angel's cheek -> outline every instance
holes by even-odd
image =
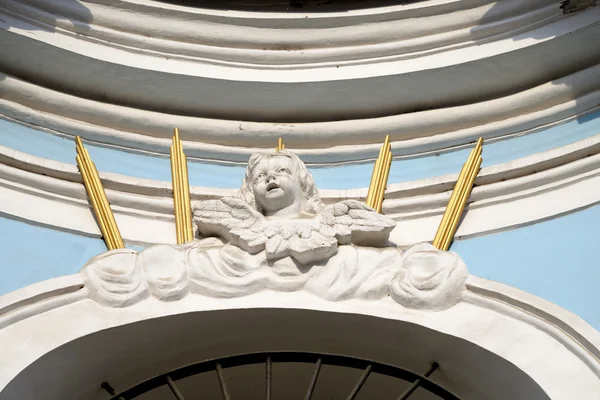
[[[260,183],[253,185],[253,191],[255,195],[255,196],[260,195],[264,193],[266,189],[262,187],[263,185]]]
[[[290,177],[286,176],[280,180],[280,184],[283,189],[284,187],[284,191],[289,194],[296,194],[294,193],[300,194],[302,191],[300,183],[294,179]]]

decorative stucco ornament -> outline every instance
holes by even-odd
[[[304,264],[328,259],[336,253],[338,244],[342,245],[349,244],[381,246],[386,244],[390,233],[395,225],[393,221],[377,213],[359,201],[348,200],[324,207],[315,217],[303,216],[291,219],[267,218],[240,199],[228,197],[220,199],[201,202],[195,209],[194,216],[200,233],[206,236],[217,235],[253,255],[264,250],[268,260],[273,260],[288,256]]]
[[[91,297],[102,304],[115,307],[132,305],[148,296],[165,301],[179,300],[191,293],[212,297],[239,297],[266,290],[289,292],[303,290],[331,301],[355,298],[373,300],[389,296],[404,307],[432,310],[446,309],[460,301],[468,273],[464,262],[454,253],[439,250],[428,244],[416,245],[404,253],[388,238],[396,223],[357,200],[347,200],[325,206],[320,199],[312,176],[300,159],[286,149],[277,152],[255,154],[250,158],[239,196],[198,202],[194,206],[194,221],[197,231],[196,240],[182,245],[154,245],[137,254],[130,250],[108,252],[89,261],[82,271]]]

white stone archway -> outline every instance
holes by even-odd
[[[434,312],[405,309],[388,298],[376,301],[354,300],[330,302],[305,292],[279,293],[267,291],[235,299],[214,299],[192,294],[178,301],[164,302],[151,298],[127,308],[106,308],[89,299],[81,278],[77,275],[36,284],[0,298],[0,343],[4,361],[0,367],[0,399],[105,399],[110,397],[99,389],[100,382],[107,381],[121,391],[153,376],[201,360],[246,352],[290,350],[342,354],[393,364],[422,373],[432,360],[440,363],[439,381],[464,398],[491,399],[600,399],[599,334],[577,317],[551,304],[503,285],[471,277],[461,302],[447,310]]]

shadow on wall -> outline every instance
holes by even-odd
[[[63,344],[36,358],[7,385],[0,395],[0,400],[37,400],[44,394],[44,399],[109,399],[101,385],[104,380],[120,391],[173,369],[224,356],[267,352],[281,349],[326,354],[337,354],[376,361],[415,371],[425,370],[432,360],[439,362],[441,369],[430,378],[437,384],[456,392],[465,399],[551,400],[542,388],[525,372],[504,358],[467,340],[407,322],[356,314],[274,308],[249,308],[238,310],[202,311],[148,319],[94,332],[93,313],[79,317],[74,313],[61,327],[59,334]],[[276,363],[273,368],[272,391],[273,398],[303,399],[315,364],[311,363]],[[264,399],[264,363],[231,368],[223,363],[232,399]],[[324,363],[314,395],[318,399],[344,399],[361,372],[348,367],[336,368]],[[214,370],[199,371],[184,379],[172,374],[185,399],[218,399],[222,393]],[[409,386],[408,382],[395,386],[396,380],[381,375],[374,370],[356,398],[367,399],[395,398]],[[149,400],[173,399],[164,386],[135,398]],[[419,388],[411,399],[440,399]],[[50,346],[45,342],[40,346],[27,346],[25,358]],[[31,338],[44,338],[40,329],[31,331]],[[82,330],[91,333],[75,339]],[[70,328],[79,324],[79,329]]]
[[[509,32],[511,28],[497,24],[509,15],[517,15],[532,22],[526,24],[525,28],[515,25],[510,40],[515,42],[532,39],[539,40],[554,39],[537,45],[549,49],[541,54],[545,61],[546,68],[530,68],[534,64],[540,64],[538,55],[532,55],[528,47],[515,51],[513,55],[518,61],[512,72],[515,76],[529,75],[529,79],[521,80],[528,83],[520,88],[507,83],[505,93],[498,93],[497,98],[532,88],[549,82],[556,86],[569,87],[567,94],[563,94],[564,102],[578,98],[591,91],[582,84],[575,88],[571,82],[563,78],[599,64],[600,56],[599,48],[595,46],[598,36],[598,28],[582,29],[581,39],[575,46],[569,38],[570,34],[557,34],[557,24],[551,23],[561,21],[563,27],[570,30],[575,24],[572,19],[596,5],[596,0],[564,0],[560,2],[553,0],[533,0],[524,2],[520,0],[499,0],[492,4],[489,9],[480,20],[478,25],[471,29],[472,40],[484,42],[501,39],[494,35],[490,36],[490,29],[494,30],[494,25],[498,25],[498,34]],[[600,82],[600,71],[590,72],[588,78],[591,83]],[[507,65],[497,62],[492,69],[506,71]],[[577,119],[580,123],[585,122],[587,115]],[[536,27],[534,21],[538,21],[539,27]],[[492,57],[489,61],[494,62]],[[578,105],[576,101],[574,108]]]
[[[562,78],[597,64],[600,57],[600,47],[595,45],[600,27],[586,28],[568,35],[569,24],[594,9],[590,8],[564,16],[563,12],[580,9],[587,0],[570,0],[562,3],[557,0],[471,0],[466,15],[478,13],[475,21],[461,22],[457,17],[458,30],[465,34],[464,40],[470,47],[493,41],[493,51],[500,49],[505,43],[536,39],[540,41],[522,49],[510,49],[504,54],[462,63],[455,70],[448,68],[448,74],[441,68],[432,71],[426,85],[402,78],[397,87],[390,87],[388,79],[369,79],[368,88],[374,99],[382,103],[382,108],[363,111],[363,91],[350,87],[365,88],[361,80],[355,80],[352,87],[341,80],[326,89],[312,82],[298,90],[299,95],[289,100],[278,92],[281,85],[248,83],[248,89],[232,97],[227,92],[240,89],[231,81],[206,79],[203,87],[212,97],[210,101],[200,100],[194,106],[184,99],[195,97],[185,77],[179,74],[170,74],[171,86],[167,87],[163,74],[150,69],[130,75],[129,66],[112,64],[114,81],[95,85],[95,78],[105,73],[107,62],[86,63],[83,56],[66,57],[69,49],[53,48],[53,57],[48,57],[51,47],[40,41],[30,41],[28,52],[9,52],[0,59],[0,65],[5,73],[55,90],[104,102],[183,115],[229,119],[233,108],[237,119],[272,122],[306,122],[374,117],[403,114],[438,108],[454,107],[508,96],[549,82],[567,88],[560,93],[562,103],[583,96],[582,83],[575,89]],[[53,31],[64,25],[84,37],[92,29],[90,24],[103,22],[86,6],[94,3],[77,0],[0,0],[6,10],[15,10],[36,20],[43,16],[45,22],[36,26],[26,23],[7,18],[0,26],[8,30],[14,29]],[[255,11],[274,10],[278,7],[291,11],[291,3],[301,4],[304,11],[348,10],[390,4],[386,0],[240,0],[159,0],[168,3],[228,9],[245,6]],[[343,96],[350,99],[346,106],[332,107],[329,116],[319,110],[308,96],[318,97],[325,94],[337,99]],[[290,103],[263,114],[250,105],[274,99],[272,92]],[[27,39],[0,30],[5,36],[3,44],[14,47]],[[138,86],[143,95],[134,90],[124,93],[120,89],[129,84]],[[416,1],[397,0],[393,4],[420,3]],[[454,14],[448,14],[448,24],[454,24]],[[600,81],[594,77],[589,82],[593,84]],[[119,4],[104,0],[97,3]],[[454,80],[453,85],[446,85],[449,79]],[[60,65],[51,62],[55,59],[60,60]]]
[[[340,12],[364,9],[368,8],[383,7],[404,4],[416,3],[424,0],[251,0],[157,0],[167,3],[186,6],[222,10],[239,10],[257,12]]]
[[[582,11],[592,6],[596,6],[596,0],[563,0],[561,4],[561,8],[565,14],[577,12]]]
[[[38,31],[55,32],[62,24],[68,24],[70,30],[80,34],[84,34],[90,30],[90,24],[93,20],[93,15],[87,6],[78,0],[54,0],[50,1],[46,0],[0,0],[0,12],[5,8],[10,11],[6,14],[0,13],[0,30],[1,29],[8,31],[21,30],[33,32]],[[20,18],[2,17],[13,12],[17,13],[21,16],[31,17],[36,23],[29,23]],[[0,73],[0,81],[5,80],[5,75]],[[10,6],[4,6],[4,4],[10,4]]]
[[[28,30],[42,30],[53,32],[63,23],[68,23],[70,29],[79,32],[85,32],[89,30],[89,23],[93,21],[93,17],[91,12],[87,6],[79,0],[54,0],[50,1],[44,0],[0,0],[0,9],[5,8],[8,10],[8,14],[13,13],[17,13],[21,16],[30,17],[36,21],[36,24],[31,24],[13,19],[0,19],[0,25],[3,29],[10,30],[14,28]],[[3,3],[12,5],[7,7],[2,7]]]

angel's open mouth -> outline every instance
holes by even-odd
[[[280,186],[277,184],[272,182],[267,185],[267,192],[271,192],[271,191],[276,189],[280,189]]]

